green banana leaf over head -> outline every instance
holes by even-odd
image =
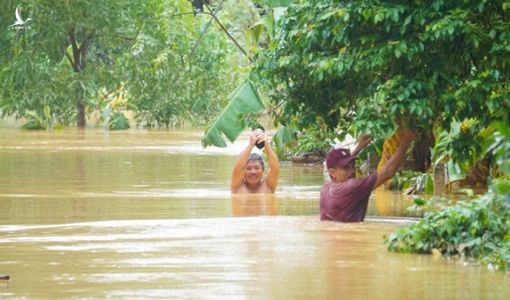
[[[204,148],[208,146],[227,147],[223,135],[233,142],[245,128],[245,124],[240,116],[251,113],[259,113],[265,109],[264,105],[259,96],[256,89],[248,80],[239,85],[236,89],[229,97],[229,103],[216,119],[207,127],[204,137],[202,139],[202,145]]]

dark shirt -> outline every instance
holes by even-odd
[[[345,222],[360,222],[364,220],[370,195],[374,187],[377,177],[377,173],[375,173],[366,177],[349,179],[343,182],[329,182],[325,184],[321,190],[320,199],[320,206],[321,220],[331,220]]]

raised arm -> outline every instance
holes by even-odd
[[[266,153],[268,161],[269,167],[269,169],[266,180],[267,186],[272,190],[270,191],[275,192],[278,182],[280,170],[280,164],[278,158],[276,154],[272,148],[270,143],[269,142],[266,134],[264,134],[265,145],[264,152]]]
[[[231,180],[231,192],[234,193],[240,188],[243,182],[243,169],[247,162],[249,158],[251,152],[257,141],[262,138],[262,133],[258,132],[259,131],[255,131],[251,133],[249,143],[245,149],[238,155],[237,159],[233,168]]]
[[[363,134],[365,135],[361,135],[358,141],[358,143],[354,150],[352,151],[351,155],[355,157],[365,148],[369,145],[372,140],[372,136],[369,134]]]
[[[380,171],[377,172],[377,179],[375,184],[374,189],[379,186],[383,184],[386,180],[390,179],[396,172],[403,161],[407,150],[409,146],[416,137],[415,133],[407,129],[408,130],[403,130],[400,134],[400,142],[398,147],[396,151],[390,158]]]

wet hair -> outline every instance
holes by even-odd
[[[256,153],[251,153],[248,159],[248,161],[259,161],[262,167],[262,170],[266,169],[265,168],[263,159],[261,155]]]

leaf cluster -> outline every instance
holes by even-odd
[[[495,138],[490,148],[503,172],[501,177],[493,181],[489,192],[474,201],[468,202],[460,202],[452,206],[444,206],[439,209],[428,212],[423,219],[407,228],[400,228],[384,240],[390,251],[418,253],[431,253],[434,248],[446,255],[458,255],[464,257],[473,257],[494,268],[502,270],[510,269],[510,173],[508,167],[510,159],[510,131],[508,127],[500,124],[494,134]],[[425,202],[415,203],[423,206]]]
[[[76,119],[78,101],[85,103],[89,118],[96,112],[105,113],[111,107],[105,95],[116,94],[122,85],[125,89],[126,103],[121,110],[132,110],[138,123],[148,126],[177,126],[186,122],[196,126],[206,124],[224,104],[225,95],[234,88],[244,70],[238,65],[239,57],[222,32],[215,28],[207,28],[210,17],[202,15],[193,16],[190,3],[186,0],[170,1],[165,0],[137,1],[69,1],[60,3],[50,0],[35,1],[27,0],[20,4],[9,0],[0,14],[0,111],[2,116],[13,116],[17,118],[37,116],[46,124],[60,124],[69,125]],[[8,29],[16,7],[21,7],[24,18],[31,17],[31,30],[18,30]],[[51,114],[44,113],[47,106]]]
[[[510,268],[510,214],[508,210],[508,203],[503,199],[509,195],[501,195],[494,190],[475,201],[458,203],[454,206],[447,206],[439,211],[427,213],[423,219],[407,228],[399,229],[386,238],[385,242],[390,251],[418,253],[431,253],[433,249],[439,250],[442,254],[478,258],[488,264],[492,264],[499,269],[505,270]],[[504,184],[506,189],[510,188],[510,184],[507,180]]]
[[[510,105],[509,80],[510,68],[510,26],[508,8],[503,1],[374,1],[343,1],[319,0],[315,1],[295,1],[290,4],[287,14],[278,23],[276,34],[269,49],[258,53],[255,73],[261,83],[272,91],[269,99],[281,108],[277,116],[282,124],[296,116],[301,129],[315,124],[317,118],[323,119],[330,129],[343,131],[355,129],[378,135],[387,135],[394,127],[393,120],[398,119],[408,126],[430,132],[435,124],[448,130],[454,120],[478,118],[481,128],[496,120],[508,120]]]

